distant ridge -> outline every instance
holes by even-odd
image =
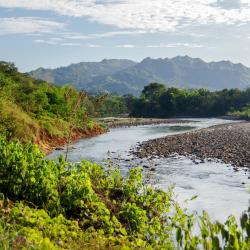
[[[208,63],[199,58],[192,58],[188,56],[179,56],[172,58],[163,58],[153,59],[148,57],[144,59],[139,63],[130,60],[120,59],[105,59],[100,62],[83,62],[67,66],[54,69],[48,69],[40,68],[29,73],[32,77],[48,81],[58,85],[73,84],[76,88],[85,90],[91,92],[97,92],[104,91],[121,94],[139,94],[145,85],[151,82],[157,82],[172,86],[190,88],[206,88],[212,90],[218,90],[226,88],[238,88],[242,89],[250,87],[250,69],[242,64],[235,64],[229,61],[210,62]]]

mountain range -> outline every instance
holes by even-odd
[[[92,93],[101,92],[106,92],[122,94],[126,94],[130,93],[136,95],[140,93],[144,86],[152,82],[164,83],[167,86],[173,86],[183,88],[206,88],[210,90],[220,90],[226,88],[237,88],[242,89],[250,87],[250,69],[242,64],[235,64],[229,61],[210,62],[208,63],[198,58],[192,58],[188,56],[179,56],[172,58],[158,59],[146,58],[139,63],[130,60],[120,59],[105,59],[100,62],[82,62],[63,67],[52,69],[39,68],[29,73],[32,77],[50,82],[59,85],[70,84],[74,85],[77,89],[82,89]]]

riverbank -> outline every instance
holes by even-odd
[[[101,118],[97,120],[99,122],[105,124],[108,128],[112,128],[129,127],[135,126],[152,125],[163,124],[180,123],[178,124],[188,123],[192,121],[185,119],[160,119],[140,118],[121,118],[109,117],[107,118]]]
[[[218,159],[228,164],[231,164],[236,167],[246,167],[250,170],[250,122],[240,122],[238,123],[233,123],[222,125],[218,125],[203,129],[197,130],[190,132],[147,141],[139,145],[137,149],[133,153],[140,158],[155,157],[160,156],[165,157],[169,157],[176,153],[180,155],[188,156],[195,160],[202,163],[206,159]]]
[[[55,150],[61,150],[68,142],[68,137],[52,137],[46,134],[45,134],[41,136],[40,136],[35,143],[36,144],[37,144],[42,151],[46,154],[48,154],[54,151]],[[107,129],[103,128],[99,124],[95,124],[92,128],[82,129],[77,129],[73,130],[71,135],[70,138],[70,142],[73,142],[81,139],[88,138],[96,136],[103,134],[107,132]]]
[[[191,120],[171,119],[160,119],[138,118],[117,118],[111,117],[105,118],[97,119],[95,125],[91,128],[80,130],[73,130],[70,141],[73,142],[78,140],[92,137],[100,135],[105,133],[111,128],[116,128],[138,126],[146,125],[169,124],[174,124],[179,123],[177,124],[189,123]],[[56,150],[62,150],[65,145],[69,142],[67,137],[51,137],[46,134],[42,136],[35,142],[44,153],[48,154]],[[103,126],[99,125],[102,124]]]

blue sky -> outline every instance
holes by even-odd
[[[0,60],[15,62],[21,71],[28,71],[40,67],[58,67],[82,61],[99,61],[105,58],[124,58],[139,61],[146,57],[158,58],[173,57],[179,55],[188,55],[194,57],[199,57],[207,61],[231,60],[236,63],[240,62],[250,67],[250,0],[42,0],[0,0]]]

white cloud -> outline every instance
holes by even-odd
[[[86,44],[84,45],[80,43],[76,42],[63,42],[62,39],[54,37],[46,39],[38,39],[32,40],[36,43],[52,45],[56,45],[67,46],[79,46],[91,48],[99,48],[102,46],[95,44]]]
[[[161,44],[151,45],[147,45],[146,48],[173,48],[180,47],[195,48],[200,48],[204,47],[204,46],[200,44],[190,43],[170,43],[168,44]]]
[[[100,45],[92,44],[88,44],[87,47],[92,48],[100,48],[101,46]]]
[[[35,43],[46,44],[53,45],[57,45],[57,42],[49,40],[39,39],[34,40]]]
[[[114,47],[121,48],[174,48],[179,47],[196,48],[200,48],[204,47],[204,45],[193,43],[163,43],[159,44],[154,44],[150,45],[138,46],[130,44],[127,44],[117,45]]]
[[[59,45],[66,46],[82,46],[80,45],[82,44],[78,43],[64,42],[66,43],[62,43]]]
[[[38,32],[41,33],[50,33],[56,30],[60,29],[64,27],[64,24],[46,19],[37,18],[29,17],[12,17],[10,18],[0,18],[0,35],[13,34],[26,34]]]
[[[44,43],[46,41],[42,39],[37,39],[35,40],[34,41],[34,42],[39,43]]]
[[[146,31],[142,30],[117,30],[119,31],[115,31],[100,33],[88,34],[86,35],[78,33],[65,33],[64,32],[63,37],[68,39],[83,40],[87,40],[101,38],[105,38],[117,36],[132,35],[138,35],[147,33]]]
[[[137,46],[129,44],[124,44],[122,45],[116,45],[117,48],[134,48]]]
[[[218,4],[217,0],[133,0],[111,1],[106,1],[98,2],[95,0],[42,0],[0,0],[0,7],[4,7],[13,8],[17,7],[29,9],[54,11],[59,14],[78,17],[86,17],[90,20],[124,29],[134,29],[143,30],[148,32],[153,31],[174,31],[188,26],[192,26],[214,24],[223,24],[232,25],[246,22],[250,22],[250,0],[240,0],[241,8],[236,8],[232,9],[224,8]]]

